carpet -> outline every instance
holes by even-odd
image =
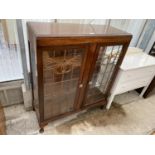
[[[1,102],[0,104],[0,135],[5,135],[6,133],[5,119],[3,108],[1,105]]]

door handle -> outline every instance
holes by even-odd
[[[81,84],[80,83],[79,88],[82,88],[83,86],[83,84]]]
[[[89,83],[89,85],[92,85],[93,84],[91,80]]]

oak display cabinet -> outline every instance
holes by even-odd
[[[106,25],[93,25],[49,23],[29,22],[27,23],[28,31],[28,37],[30,57],[33,97],[33,106],[36,112],[39,122],[40,128],[40,132],[43,131],[43,127],[50,121],[81,111],[81,110],[95,106],[102,106],[106,104],[109,93],[118,71],[118,69],[121,64],[129,44],[132,37],[131,34],[127,33]]]

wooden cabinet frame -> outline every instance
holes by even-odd
[[[95,52],[96,53],[90,52],[88,56],[88,57],[92,57],[92,59],[90,60],[89,58],[88,61],[90,65],[89,72],[87,75],[87,79],[86,80],[87,82],[86,87],[83,94],[84,98],[80,99],[82,100],[83,100],[83,101],[82,105],[79,106],[84,106],[84,102],[85,102],[86,95],[88,84],[92,76],[94,70],[95,64],[96,63],[99,52],[99,48],[102,46],[108,46],[115,45],[117,44],[113,44],[115,43],[108,44],[102,43],[97,43],[99,44],[94,44],[92,47],[93,50],[92,51],[94,50]],[[123,45],[121,46],[123,46],[121,54],[119,60],[118,60],[116,65],[115,70],[111,78],[111,81],[109,87],[108,85],[107,93],[104,95],[107,97],[109,96],[110,90],[114,82],[117,75],[118,69],[119,71],[119,66],[120,66],[126,53],[127,49],[129,45],[128,43],[123,43],[123,42],[121,43],[116,45]],[[87,107],[91,106],[95,106],[95,104],[101,104],[107,101],[104,100],[106,99],[103,99],[91,105],[87,106]],[[91,49],[89,50],[91,51]],[[94,58],[93,56],[94,54]],[[91,61],[91,63],[89,62]]]
[[[37,113],[38,118],[41,129],[50,121],[75,113],[87,108],[95,106],[101,106],[107,103],[107,98],[109,94],[110,90],[117,75],[118,69],[122,62],[129,44],[132,37],[130,34],[124,32],[121,34],[113,34],[109,35],[95,34],[92,37],[90,34],[78,36],[73,36],[75,35],[70,34],[70,36],[58,36],[60,37],[54,36],[42,36],[35,34],[34,29],[37,29],[37,26],[33,28],[30,22],[30,25],[28,25],[28,29],[30,46],[31,66],[33,66],[32,62],[35,61],[36,65],[36,70],[35,67],[31,67],[31,69],[33,73],[33,82],[37,82],[38,88],[33,87],[34,91],[36,90],[38,94],[38,101],[34,101],[34,102],[38,102],[39,110]],[[74,47],[78,48],[82,48],[86,51],[85,52],[84,58],[82,62],[79,80],[76,93],[75,99],[73,105],[73,110],[68,112],[57,115],[48,119],[44,119],[44,91],[43,68],[43,54],[44,50],[50,50],[53,48],[62,48],[63,50],[64,46],[66,48]],[[107,93],[105,94],[105,98],[99,101],[89,105],[85,106],[85,100],[89,81],[92,76],[97,58],[99,53],[99,48],[102,46],[113,46],[116,45],[121,45],[122,49],[118,60],[108,86]],[[34,78],[35,74],[37,74],[37,78]],[[37,111],[35,104],[34,103],[34,108]],[[68,26],[72,26],[69,23]],[[81,85],[81,88],[78,87]]]

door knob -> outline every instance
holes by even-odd
[[[92,85],[92,81],[91,82],[90,80],[89,85]]]
[[[80,83],[79,88],[82,88],[83,86],[83,84],[81,84]]]

